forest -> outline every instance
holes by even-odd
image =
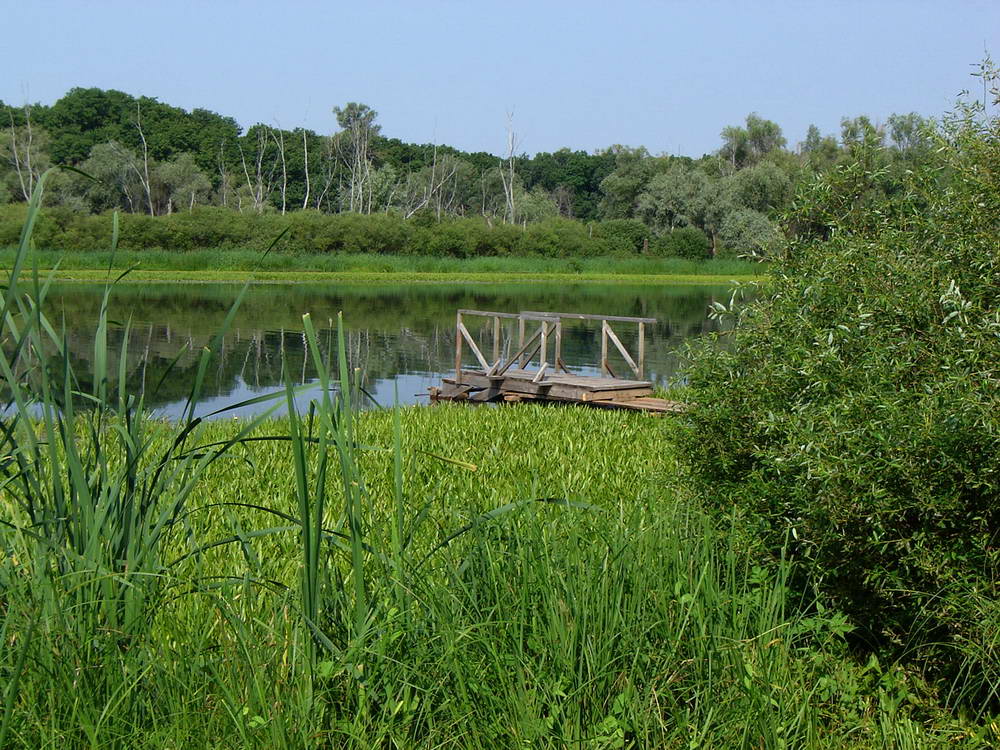
[[[858,148],[878,147],[882,176],[876,190],[892,196],[907,170],[928,160],[931,123],[917,113],[892,114],[883,125],[863,116],[843,118],[840,134],[824,134],[811,125],[803,142],[790,145],[779,124],[751,112],[744,123],[723,128],[718,150],[698,158],[650,153],[646,148],[615,144],[591,153],[565,148],[552,153],[519,154],[515,123],[508,123],[505,154],[467,153],[443,144],[411,144],[383,134],[375,108],[354,101],[333,108],[339,130],[329,134],[259,123],[243,130],[234,119],[205,109],[183,110],[148,97],[95,88],[74,88],[52,105],[0,105],[0,245],[14,246],[28,199],[41,173],[54,164],[74,168],[54,174],[45,194],[54,228],[35,237],[58,250],[91,250],[108,242],[88,235],[86,217],[116,210],[124,217],[123,247],[177,249],[248,245],[262,226],[251,217],[297,214],[292,226],[332,227],[329,232],[358,236],[325,241],[314,231],[300,230],[297,239],[322,251],[351,250],[363,244],[366,252],[460,256],[517,254],[652,255],[685,257],[744,256],[768,258],[782,245],[779,217],[790,208],[799,185],[853,159]],[[129,216],[159,217],[186,213],[196,215],[167,229],[154,229],[160,222],[129,222]],[[502,228],[534,226],[542,239],[527,238]],[[319,216],[352,214],[352,218],[330,223]],[[194,227],[211,227],[204,237]]]

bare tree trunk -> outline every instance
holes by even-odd
[[[228,195],[230,187],[229,182],[229,174],[225,167],[224,150],[224,138],[220,142],[219,168],[220,172],[220,186],[222,193],[222,203],[223,207],[228,207]]]
[[[250,173],[242,146],[238,143],[245,178],[254,203],[254,208],[258,214],[263,213],[265,199],[272,193],[274,176],[280,156],[276,155],[266,173],[263,166],[268,144],[273,136],[267,126],[259,125],[257,131],[257,147],[255,156],[253,178]]]
[[[155,213],[152,201],[149,168],[148,145],[141,126],[141,104],[137,101],[137,111],[136,126],[138,130],[142,144],[143,150],[143,174],[139,175],[146,194],[149,213],[151,216]]]
[[[27,102],[24,106],[25,120],[25,130],[27,142],[24,147],[24,152],[22,156],[18,143],[18,137],[12,111],[9,111],[11,140],[11,157],[18,179],[20,188],[25,201],[29,200],[32,194],[36,177],[31,162],[32,155],[33,135],[31,123],[31,107]]]
[[[278,149],[282,170],[282,180],[281,193],[282,205],[281,212],[283,216],[286,212],[287,203],[286,199],[287,189],[287,166],[285,156],[285,148],[283,134],[279,124],[277,129],[278,135],[276,136],[272,130],[271,135]]]
[[[506,162],[501,159],[500,174],[504,189],[506,202],[505,221],[514,224],[516,219],[514,189],[515,165],[515,153],[517,146],[516,135],[513,126],[513,113],[509,111],[507,126],[507,151]],[[505,175],[505,166],[508,171]]]
[[[302,206],[303,209],[307,208],[310,195],[310,180],[309,165],[308,144],[306,131],[303,127],[302,133],[303,139],[304,162],[305,184],[305,193]]]

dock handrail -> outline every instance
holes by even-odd
[[[612,342],[637,377],[643,378],[645,354],[645,325],[658,322],[655,318],[537,311],[522,311],[514,313],[459,309],[456,314],[456,339],[455,360],[456,382],[462,383],[462,345],[464,340],[488,376],[501,377],[516,361],[523,370],[540,351],[539,378],[550,366],[547,357],[549,335],[554,333],[554,358],[551,364],[553,371],[570,372],[561,358],[562,319],[601,321],[601,371],[617,378],[608,361],[608,340]],[[472,335],[463,323],[463,316],[487,317],[493,319],[492,342],[492,364],[488,361]],[[518,350],[504,362],[500,355],[501,320],[518,320]],[[611,327],[610,322],[623,323],[636,323],[638,327],[637,357],[633,358]],[[539,322],[539,329],[526,340],[526,326],[527,322]]]

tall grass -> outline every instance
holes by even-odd
[[[192,386],[186,418],[172,424],[147,418],[141,396],[109,390],[106,304],[90,374],[75,370],[57,327],[40,313],[47,282],[36,274],[22,285],[41,180],[4,296],[1,366],[9,405],[3,413],[0,558],[0,747],[130,748],[441,747],[929,747],[967,728],[916,722],[909,676],[849,662],[843,640],[847,622],[789,588],[790,564],[769,571],[750,564],[730,530],[716,530],[670,479],[676,471],[659,424],[641,415],[539,407],[469,410],[458,407],[355,414],[342,338],[335,366],[320,358],[320,335],[307,316],[302,322],[321,383],[321,396],[300,414],[290,384],[282,392],[290,413],[284,420],[205,424],[193,416],[204,368]]]
[[[263,261],[259,250],[218,249],[210,250],[170,251],[166,250],[69,252],[37,251],[35,257],[42,268],[53,268],[57,263],[62,270],[104,270],[112,263],[117,268],[135,267],[144,271],[245,271],[354,273],[469,274],[498,273],[505,274],[642,275],[720,276],[724,277],[764,275],[767,265],[734,259],[693,260],[678,258],[639,257],[635,258],[598,257],[594,258],[484,257],[462,259],[420,256],[340,253],[320,254],[286,250],[270,253]],[[17,249],[0,249],[0,263],[10,263],[17,253]]]

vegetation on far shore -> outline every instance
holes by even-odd
[[[595,281],[617,283],[719,284],[732,280],[745,281],[762,278],[769,265],[735,260],[687,260],[675,258],[590,258],[496,257],[464,259],[362,254],[321,255],[273,251],[265,256],[259,251],[221,249],[180,253],[154,250],[140,252],[119,250],[87,252],[35,251],[33,257],[41,269],[54,269],[58,279],[105,280],[109,268],[117,270],[133,269],[124,281],[156,280],[197,281],[241,281],[250,278],[259,281],[321,282],[325,281],[389,283],[407,281],[439,282],[470,281],[485,283],[528,281],[536,282]],[[17,253],[14,249],[0,249],[0,264],[9,267]]]
[[[616,144],[590,153],[567,149],[532,155],[514,153],[513,122],[507,154],[467,153],[443,144],[411,144],[383,135],[376,110],[356,101],[332,108],[339,129],[331,135],[258,123],[244,131],[232,119],[201,108],[188,112],[149,97],[77,87],[51,105],[0,106],[0,247],[14,243],[25,205],[40,174],[52,164],[74,168],[51,176],[36,240],[41,248],[86,250],[107,246],[109,210],[122,213],[121,248],[130,250],[165,249],[258,248],[287,224],[293,247],[319,253],[355,252],[460,257],[523,255],[573,257],[605,255],[700,258],[771,257],[783,243],[780,219],[804,184],[851,161],[858,145],[878,146],[884,174],[873,188],[890,195],[908,171],[931,160],[933,123],[915,113],[894,114],[882,125],[864,116],[843,118],[839,135],[825,135],[812,125],[801,143],[789,143],[779,124],[752,112],[742,124],[723,128],[718,150],[696,157],[649,153],[645,148]]]

